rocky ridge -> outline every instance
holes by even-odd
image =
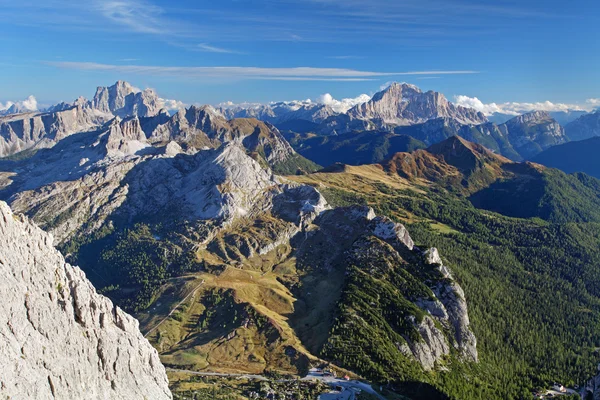
[[[157,115],[161,109],[161,103],[155,91],[151,89],[140,90],[135,88],[127,82],[123,81],[117,81],[113,86],[107,87],[98,87],[92,101],[90,103],[91,107],[105,113],[110,113],[116,116],[123,117],[131,116],[148,117]]]
[[[49,113],[29,113],[13,115],[0,118],[0,158],[33,148],[46,148],[52,146],[62,139],[73,134],[94,129],[113,118],[112,114],[108,114],[84,105],[79,105],[62,110]]]
[[[348,115],[353,118],[379,121],[382,125],[411,125],[424,122],[431,119],[442,118],[452,118],[462,124],[471,125],[481,124],[488,121],[483,114],[472,109],[454,105],[447,100],[443,94],[433,91],[423,92],[416,86],[404,83],[402,84],[394,82],[387,88],[375,94],[371,100],[366,103],[358,105],[348,111]]]
[[[129,399],[135,398],[170,399],[167,376],[156,352],[138,330],[138,321],[113,305],[110,300],[98,294],[80,269],[67,264],[60,253],[52,247],[53,237],[32,224],[27,218],[13,214],[5,202],[0,202],[0,272],[2,276],[0,291],[3,300],[0,314],[6,318],[0,328],[0,356],[3,361],[3,371],[0,377],[0,395],[15,399],[38,398],[54,398],[58,399],[93,398]]]
[[[376,216],[371,207],[353,206],[323,211],[313,222],[314,227],[308,231],[297,248],[298,268],[315,268],[321,271],[331,271],[342,267],[348,281],[339,303],[340,311],[334,325],[336,331],[346,332],[350,335],[361,335],[362,329],[354,333],[354,327],[369,323],[373,312],[377,313],[386,326],[404,339],[400,342],[390,343],[399,353],[416,361],[427,371],[444,364],[444,359],[451,354],[451,348],[455,348],[461,359],[471,362],[477,362],[478,356],[475,337],[471,330],[464,293],[452,276],[448,267],[444,266],[436,249],[432,248],[424,252],[416,247],[406,228],[402,224],[396,223],[385,217]],[[356,345],[333,333],[324,348],[325,354],[336,357],[336,350]],[[362,293],[373,299],[369,310],[363,310],[360,303],[354,304],[355,294],[349,295],[355,285],[361,287]],[[371,293],[370,285],[364,281],[372,279],[376,286],[388,287],[395,292],[393,299],[387,290]],[[401,309],[393,307],[388,309],[388,302],[395,303],[399,297],[406,300]],[[407,278],[414,287],[410,289],[395,285]],[[446,335],[444,329],[451,331],[453,336]],[[397,323],[398,319],[405,321],[400,327]]]

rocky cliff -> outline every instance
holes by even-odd
[[[2,361],[2,373],[0,377],[0,394],[3,398],[20,399],[71,399],[80,398],[103,399],[171,399],[167,377],[157,353],[138,330],[138,321],[113,305],[111,301],[97,293],[80,269],[67,264],[58,251],[54,249],[52,237],[21,216],[14,215],[4,201],[0,203],[0,295],[2,299],[0,306],[0,357]]]
[[[381,124],[394,125],[411,125],[424,122],[431,119],[440,118],[452,118],[463,124],[479,124],[488,121],[483,114],[472,109],[454,105],[445,98],[443,94],[433,91],[423,92],[415,85],[395,83],[375,94],[369,102],[355,106],[347,114],[357,119],[379,120]]]
[[[127,82],[123,81],[117,81],[113,86],[107,87],[98,87],[91,104],[93,108],[106,113],[110,113],[116,116],[122,117],[133,116],[147,117],[157,115],[161,108],[161,103],[156,93],[151,89],[146,89],[142,91],[135,88]]]
[[[29,113],[13,115],[0,118],[0,158],[32,148],[44,148],[52,146],[62,139],[75,133],[84,132],[94,129],[110,120],[113,116],[85,105],[77,105],[77,106],[54,112],[46,113]]]

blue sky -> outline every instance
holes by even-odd
[[[376,92],[383,83],[392,80],[411,82],[423,88],[441,91],[451,99],[457,95],[475,96],[485,103],[549,101],[583,105],[588,98],[600,98],[600,1],[524,0],[520,1],[412,0],[220,0],[216,1],[92,0],[81,2],[53,0],[0,1],[0,62],[3,72],[0,76],[0,101],[21,100],[33,93],[41,104],[72,100],[80,95],[92,97],[97,85],[109,85],[118,79],[128,80],[137,87],[154,87],[162,97],[181,100],[186,103],[253,102],[314,98],[327,92],[338,98]]]

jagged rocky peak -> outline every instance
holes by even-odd
[[[353,118],[376,120],[389,125],[411,125],[421,123],[434,118],[452,118],[463,124],[478,124],[487,122],[487,118],[483,114],[472,109],[454,105],[447,100],[443,94],[433,91],[423,92],[416,86],[404,83],[392,83],[389,87],[375,94],[370,101],[356,106],[347,113]]]
[[[147,117],[156,115],[160,112],[162,104],[154,90],[148,89],[141,91],[124,81],[118,81],[110,87],[98,87],[91,103],[94,108],[104,112],[109,112],[117,116],[123,117],[135,115],[143,117]]]
[[[115,118],[108,127],[108,132],[106,136],[106,148],[109,156],[114,156],[132,155],[149,146],[146,136],[141,126],[138,116],[122,120],[118,117]]]
[[[273,202],[272,213],[283,220],[294,223],[299,226],[305,228],[323,211],[330,208],[326,200],[318,190],[311,186],[305,185],[294,185],[284,184],[281,189],[282,193],[273,198]]]
[[[98,294],[80,269],[67,264],[60,253],[53,246],[53,237],[34,225],[25,217],[14,215],[6,203],[0,202],[0,294],[0,314],[6,318],[0,326],[0,357],[2,361],[2,373],[0,377],[0,394],[2,398],[29,399],[73,399],[80,398],[129,399],[134,398],[171,399],[166,372],[156,351],[140,333],[137,320],[113,305],[109,299]]]
[[[215,136],[222,133],[227,130],[227,120],[222,114],[211,106],[207,105],[201,106],[191,105],[185,112],[185,116],[190,126],[200,130],[210,136]]]

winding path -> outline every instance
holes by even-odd
[[[175,311],[178,308],[192,296],[204,282],[205,281],[203,281],[192,290],[191,290],[189,294],[172,309],[159,323],[149,330],[144,334],[144,337],[146,337],[156,329],[170,317]]]

